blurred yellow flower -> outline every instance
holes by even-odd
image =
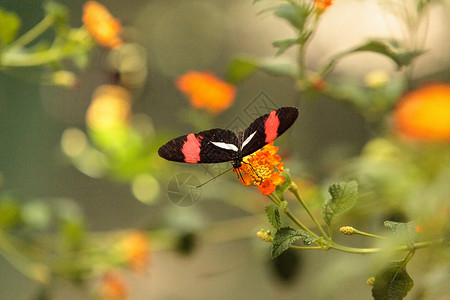
[[[119,128],[129,124],[132,112],[131,107],[131,95],[125,88],[113,85],[104,85],[97,88],[97,89],[94,93],[92,101],[86,113],[86,122],[89,127],[94,130],[107,130]]]
[[[145,271],[149,265],[150,257],[150,241],[148,236],[144,232],[136,231],[130,234],[121,241],[120,245],[121,251],[123,254],[127,263],[132,270],[137,271]]]
[[[99,3],[95,1],[89,1],[84,4],[83,9],[83,13],[82,20],[86,27],[88,31],[100,45],[109,48],[117,48],[122,45],[123,42],[119,36],[122,30],[121,24],[118,20],[114,19],[106,7]]]
[[[122,278],[117,274],[111,272],[107,272],[109,273],[104,274],[101,280],[99,290],[99,298],[102,300],[123,300],[128,298],[128,291],[125,283]]]
[[[188,96],[193,107],[199,109],[205,109],[210,112],[215,113],[219,113],[229,108],[232,104],[234,100],[236,92],[236,87],[225,82],[216,77],[212,74],[207,72],[202,72],[190,71],[177,79],[176,84],[177,88]]]
[[[232,171],[238,174],[242,174],[242,177],[239,178],[240,182],[247,186],[253,185],[258,187],[259,190],[265,195],[269,195],[273,193],[277,185],[283,183],[285,179],[280,173],[284,172],[284,163],[280,162],[282,158],[276,154],[278,147],[273,146],[273,141],[265,146],[262,150],[259,150],[252,154],[243,158],[243,162],[240,168]]]
[[[450,141],[450,85],[445,83],[432,83],[405,94],[399,102],[394,112],[394,119],[398,129],[401,133],[407,137],[414,139],[432,141]]]

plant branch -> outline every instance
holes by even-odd
[[[25,33],[14,41],[14,42],[10,44],[10,47],[23,47],[25,46],[34,40],[45,31],[52,25],[54,21],[54,17],[50,15],[48,15],[27,32]]]
[[[0,251],[5,259],[20,272],[27,277],[33,280],[43,283],[47,283],[50,275],[50,271],[47,266],[37,263],[32,262],[24,256],[10,243],[6,237],[4,232],[0,231]]]
[[[298,189],[295,183],[291,183],[291,186],[289,190],[293,193],[296,198],[300,203],[303,207],[314,222],[315,223],[317,227],[325,238],[329,239],[329,237],[320,224],[311,212],[306,204],[300,196]]]

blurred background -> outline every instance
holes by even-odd
[[[367,257],[331,251],[289,251],[275,261],[270,258],[270,245],[255,238],[257,230],[270,227],[264,216],[264,207],[271,202],[254,188],[245,187],[229,172],[204,186],[192,205],[174,205],[169,198],[170,183],[178,174],[191,174],[201,183],[229,167],[186,165],[164,161],[155,154],[161,145],[173,137],[211,128],[245,127],[268,107],[299,106],[299,118],[290,130],[275,143],[284,162],[315,214],[320,215],[325,190],[321,185],[330,181],[359,178],[348,165],[360,156],[368,142],[378,135],[379,127],[373,126],[352,105],[320,93],[312,98],[289,79],[257,73],[238,86],[233,106],[219,114],[208,114],[192,108],[184,95],[176,87],[177,78],[189,71],[210,71],[220,78],[226,78],[229,62],[239,54],[274,59],[272,41],[292,37],[293,31],[287,23],[267,13],[259,14],[262,8],[251,1],[188,1],[101,1],[122,25],[124,45],[118,49],[92,48],[87,65],[81,71],[72,60],[64,65],[69,79],[63,76],[59,85],[43,83],[42,79],[53,76],[51,71],[36,68],[0,70],[0,189],[6,195],[24,203],[45,240],[59,230],[47,218],[48,211],[57,210],[83,219],[83,229],[101,236],[136,229],[150,232],[150,260],[144,273],[138,274],[125,270],[121,274],[127,287],[129,299],[256,299],[260,298],[305,299],[370,299],[370,288],[365,283],[376,260],[367,261]],[[330,56],[373,37],[402,37],[402,25],[377,1],[348,1],[335,2],[323,15],[318,29],[310,43],[305,61],[308,69],[316,69]],[[428,81],[450,82],[449,7],[441,3],[430,9],[422,44],[426,52],[416,60],[410,83],[412,87]],[[340,61],[329,80],[367,88],[370,75],[376,72],[393,82],[404,76],[390,59],[375,53],[358,53]],[[0,299],[42,299],[42,286],[22,274],[0,255]],[[430,283],[448,275],[448,271],[421,274],[422,263],[431,257],[418,255],[409,272],[417,284],[407,299],[448,299],[449,284],[437,287]],[[106,133],[94,128],[110,121],[95,119],[94,100],[102,97],[103,93],[128,99],[124,102],[114,102],[125,123],[131,122],[134,132],[118,130]],[[384,220],[410,221],[408,213],[394,204],[367,221],[368,211],[377,206],[376,201],[357,206],[356,212],[341,221],[379,229]],[[100,277],[92,276],[85,285],[55,277],[46,293],[50,299],[83,299],[91,297]],[[1,9],[15,12],[22,20],[20,35],[39,23],[44,16],[44,1],[20,0],[1,0]],[[60,1],[70,12],[69,26],[80,28],[84,1]],[[373,246],[365,239],[354,237],[342,242],[362,247]],[[275,61],[296,62],[296,51],[292,48]],[[393,88],[393,93],[401,94],[402,88]],[[380,122],[384,127],[391,120],[387,118]],[[115,91],[110,85],[126,87]]]

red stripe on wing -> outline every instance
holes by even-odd
[[[200,150],[201,142],[200,144],[201,137],[196,138],[194,134],[192,133],[191,133],[187,135],[187,140],[183,145],[183,146],[181,150],[185,158],[184,157],[185,162],[190,163],[196,163],[201,160],[200,159],[200,154],[201,148]]]
[[[266,139],[265,137],[265,142],[268,143],[272,142],[274,140],[278,137],[278,130],[280,123],[280,121],[277,115],[277,110],[276,112],[275,110],[270,113],[268,118],[267,119],[264,124]]]

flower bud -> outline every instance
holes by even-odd
[[[56,85],[68,88],[72,88],[76,86],[78,84],[78,80],[73,72],[62,70],[53,73],[52,79],[52,83]]]
[[[270,230],[266,231],[263,229],[261,229],[261,230],[257,232],[257,237],[262,240],[268,242],[273,242],[273,239],[271,235],[271,231]]]
[[[344,226],[340,228],[340,232],[345,235],[353,235],[355,230],[353,227],[349,226]]]
[[[369,278],[368,278],[366,282],[368,284],[366,285],[373,286],[375,282],[375,277],[371,277]]]

